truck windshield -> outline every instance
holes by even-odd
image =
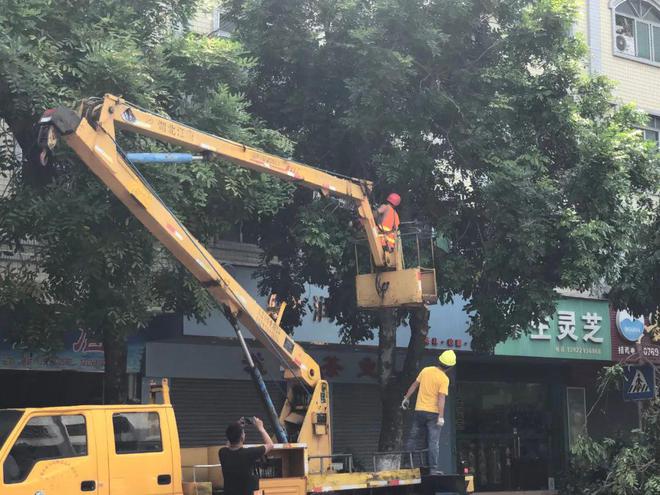
[[[0,447],[2,447],[24,412],[20,410],[13,410],[9,409],[7,410],[0,410]]]

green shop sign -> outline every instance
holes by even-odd
[[[518,337],[497,345],[495,349],[495,355],[542,357],[568,359],[595,360],[611,360],[611,337],[609,307],[606,301],[567,298],[556,301],[556,312],[551,318],[531,329],[529,333],[522,334]]]

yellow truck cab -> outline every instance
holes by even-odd
[[[0,491],[1,495],[71,495],[86,492],[102,495],[165,495],[182,493],[181,465],[178,435],[173,410],[170,404],[82,406],[0,410],[0,464],[2,468]]]

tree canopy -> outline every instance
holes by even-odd
[[[474,347],[484,351],[552,312],[557,288],[587,289],[604,280],[613,283],[622,277],[634,232],[652,221],[652,196],[658,192],[658,162],[653,150],[634,129],[643,119],[630,107],[612,105],[611,83],[601,77],[589,77],[583,68],[584,44],[571,34],[576,7],[573,1],[456,1],[248,0],[229,2],[238,37],[257,59],[256,76],[250,80],[248,92],[253,111],[274,127],[281,129],[297,143],[296,156],[338,172],[376,180],[377,197],[395,189],[403,195],[403,220],[417,220],[434,228],[450,245],[447,253],[438,252],[438,284],[442,302],[460,294],[468,303]],[[376,321],[357,316],[346,295],[354,267],[346,253],[345,217],[327,218],[326,206],[301,209],[294,204],[295,215],[286,214],[288,232],[275,238],[272,248],[284,265],[269,268],[284,294],[282,277],[290,276],[292,298],[299,295],[301,280],[330,282],[332,314],[345,324],[347,337],[361,340]]]
[[[78,99],[112,93],[186,123],[252,145],[285,154],[290,150],[290,141],[249,114],[243,93],[255,61],[246,55],[239,42],[181,33],[197,2],[118,1],[52,2],[44,0],[6,1],[0,15],[0,115],[23,151],[21,159],[6,151],[0,164],[3,173],[12,177],[6,196],[0,199],[0,242],[20,252],[31,239],[37,245],[30,263],[6,269],[0,277],[0,301],[11,338],[31,348],[54,349],[64,329],[84,328],[103,339],[106,356],[106,399],[124,400],[125,335],[149,320],[154,308],[177,311],[186,315],[202,317],[209,311],[210,300],[188,274],[168,256],[141,224],[103,187],[69,149],[59,149],[54,166],[45,170],[36,159],[34,126],[43,111],[53,106],[75,107]],[[217,239],[241,221],[251,221],[274,214],[290,197],[290,187],[275,181],[213,161],[181,166],[144,166],[142,172],[195,235],[204,240]],[[121,135],[120,144],[129,151],[168,149],[160,143]]]
[[[437,233],[436,272],[441,304],[460,296],[466,302],[473,350],[490,352],[497,343],[515,336],[552,313],[559,288],[589,289],[604,282],[618,285],[631,271],[628,263],[645,255],[635,236],[651,226],[658,189],[658,160],[652,145],[644,142],[636,128],[645,119],[630,107],[614,105],[609,81],[588,75],[583,66],[585,43],[572,34],[577,4],[570,0],[375,0],[227,0],[228,14],[236,26],[236,36],[258,60],[247,90],[253,112],[296,142],[295,154],[300,159],[343,174],[375,181],[374,203],[392,190],[402,195],[401,217]],[[368,339],[379,329],[379,379],[382,390],[381,450],[398,449],[402,439],[402,416],[398,406],[405,387],[414,379],[429,330],[429,310],[361,312],[355,306],[353,234],[347,227],[351,215],[338,213],[332,203],[315,201],[302,193],[276,217],[278,227],[261,231],[267,261],[277,256],[279,263],[262,266],[264,292],[274,289],[292,303],[304,296],[304,281],[329,286],[328,314],[340,324],[347,343]],[[394,350],[396,327],[406,319],[412,331],[404,363],[397,366]],[[289,314],[289,325],[300,322]],[[304,303],[293,307],[304,312]]]

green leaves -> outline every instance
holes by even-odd
[[[39,279],[39,274],[25,265],[12,266],[7,264],[0,273],[0,314],[5,322],[5,329],[8,337],[13,338],[13,342],[21,348],[33,349],[48,353],[58,350],[62,343],[61,337],[66,328],[68,321],[60,305],[50,300],[46,289]]]
[[[251,145],[287,155],[292,145],[284,136],[251,115],[244,95],[246,83],[255,64],[238,42],[177,32],[193,12],[197,1],[179,0],[174,2],[109,0],[73,2],[41,0],[7,1],[0,15],[0,118],[25,152],[19,161],[3,139],[0,149],[0,169],[14,177],[6,197],[0,199],[0,243],[20,252],[29,240],[35,240],[32,271],[9,270],[0,277],[0,306],[16,324],[9,329],[13,338],[26,345],[50,348],[57,345],[60,330],[82,327],[112,343],[122,342],[126,334],[145,324],[157,307],[204,319],[209,313],[212,302],[203,290],[160,246],[139,222],[108,192],[67,147],[58,148],[51,178],[43,167],[34,163],[34,123],[45,109],[52,106],[74,106],[77,99],[111,93],[204,130]],[[142,165],[141,170],[167,204],[180,216],[188,228],[204,241],[214,240],[241,224],[252,224],[267,219],[290,201],[291,186],[220,162],[206,161],[183,165]],[[119,134],[118,142],[125,151],[179,151],[152,140]],[[122,372],[121,363],[108,363]]]
[[[590,495],[602,494],[617,495],[659,494],[660,466],[657,461],[656,439],[652,436],[652,432],[634,430],[627,439],[618,440],[606,439],[599,441],[587,438],[581,438],[572,450],[568,477],[562,492],[571,495],[583,494]],[[658,405],[654,401],[645,412],[645,418],[654,421],[658,413]]]
[[[253,0],[232,3],[238,36],[258,59],[247,95],[254,101],[253,109],[273,127],[284,129],[297,143],[296,154],[305,161],[352,176],[376,180],[376,199],[393,189],[403,193],[402,216],[432,225],[444,234],[451,248],[438,259],[437,273],[442,302],[458,294],[471,302],[473,345],[485,351],[551,311],[556,287],[588,288],[605,279],[614,284],[622,275],[628,288],[642,272],[658,273],[657,266],[633,268],[643,255],[635,245],[649,245],[640,232],[653,232],[654,207],[647,198],[657,196],[659,160],[632,129],[642,118],[628,107],[613,108],[608,80],[586,76],[582,67],[584,43],[571,36],[577,4],[570,0],[516,1],[423,1],[381,0],[366,3],[347,0]],[[306,233],[292,227],[288,237],[296,247]],[[652,276],[641,276],[645,289],[657,283]],[[325,260],[340,272],[335,253]],[[354,307],[338,306],[340,319]],[[304,262],[318,267],[317,252]],[[319,267],[319,280],[332,271]],[[317,231],[314,235],[325,244],[327,237]],[[299,257],[301,252],[294,248],[288,257]],[[633,300],[619,291],[621,300]]]
[[[642,493],[660,493],[658,484],[660,473],[658,435],[660,431],[660,401],[654,400],[643,404],[641,422],[644,428],[622,432],[619,439],[606,438],[599,440],[583,437],[572,448],[569,463],[569,467],[562,491],[568,495],[586,494],[591,495],[603,494],[610,495],[636,495]],[[609,367],[604,367],[599,374],[598,392],[599,397],[592,409],[598,406],[598,400],[613,387],[619,389],[623,378],[623,366],[619,364]]]

